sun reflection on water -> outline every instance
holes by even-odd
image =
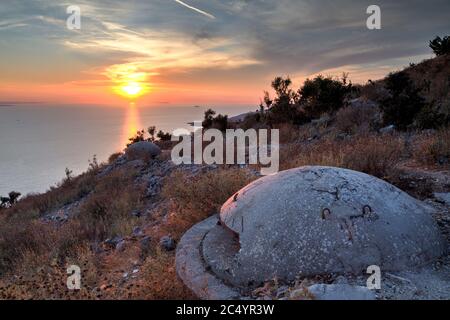
[[[120,148],[124,148],[129,142],[129,138],[130,138],[136,135],[137,131],[144,128],[141,126],[139,110],[138,106],[133,102],[131,102],[128,107],[126,111],[126,116],[123,127],[122,132],[121,143]]]

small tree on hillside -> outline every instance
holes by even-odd
[[[207,129],[212,128],[219,129],[217,130],[225,131],[228,127],[228,116],[226,115],[219,114],[215,117],[216,113],[213,109],[208,109],[205,113],[203,122],[202,123],[203,128]]]
[[[298,122],[299,118],[299,109],[296,103],[297,98],[297,93],[291,89],[292,82],[290,78],[276,77],[272,83],[272,87],[276,93],[276,97],[272,100],[266,92],[263,100],[268,108],[269,107],[267,120],[272,126],[272,124],[288,122],[292,123],[294,122]]]
[[[204,115],[204,119],[202,123],[202,126],[207,129],[208,127],[209,129],[212,125],[213,120],[216,113],[214,110],[210,109],[209,109],[205,111]]]
[[[150,136],[150,141],[155,141],[156,127],[157,126],[149,126],[147,130]]]
[[[8,194],[9,198],[10,205],[15,205],[13,204],[17,203],[18,199],[21,195],[21,193],[13,191],[12,191]]]
[[[437,56],[441,56],[446,54],[450,54],[450,36],[447,36],[443,38],[437,36],[434,40],[430,41],[430,47]]]

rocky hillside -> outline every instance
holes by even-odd
[[[73,178],[69,171],[67,177],[56,187],[43,194],[26,196],[10,207],[0,209],[0,298],[67,299],[172,299],[196,298],[177,277],[174,264],[175,248],[182,235],[194,224],[218,212],[223,203],[238,190],[259,177],[257,166],[175,166],[170,160],[170,143],[160,143],[162,153],[152,150],[134,151],[112,155],[107,163],[98,164],[95,160],[84,174]],[[350,91],[343,106],[316,117],[298,122],[284,121],[278,112],[269,111],[283,99],[274,99],[269,108],[252,114],[235,126],[276,128],[280,130],[280,169],[284,170],[307,165],[320,165],[347,168],[367,173],[388,181],[411,195],[431,205],[437,210],[433,217],[449,245],[450,225],[450,131],[447,124],[434,128],[424,128],[417,124],[430,122],[429,118],[418,121],[421,108],[405,127],[386,122],[384,104],[402,100],[405,92],[415,92],[424,99],[423,105],[435,111],[439,115],[445,114],[449,108],[450,57],[445,55],[405,69],[415,88],[401,89],[395,101],[395,87],[391,92],[386,88],[389,78]],[[378,297],[383,299],[410,298],[443,298],[448,292],[448,283],[438,280],[449,275],[449,257],[443,257],[433,268],[420,273],[388,276],[389,288]],[[317,282],[332,284],[342,283],[343,279],[331,273],[319,279],[299,278],[293,283],[281,283],[275,280],[247,293],[251,298],[260,299],[274,298],[303,299],[312,297],[305,288]],[[82,290],[71,291],[66,288],[66,267],[73,264],[80,266],[82,274]],[[288,106],[294,105],[296,116],[305,116],[304,111],[311,107],[311,99],[303,101],[292,96]],[[363,281],[355,277],[354,284]],[[416,289],[410,290],[412,280]],[[435,285],[426,287],[427,281]],[[322,84],[321,80],[310,85]]]

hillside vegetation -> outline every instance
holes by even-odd
[[[164,151],[155,159],[129,159],[122,153],[113,155],[107,163],[99,164],[94,160],[85,173],[74,178],[68,170],[66,179],[43,194],[29,195],[12,199],[4,197],[0,209],[0,299],[172,299],[195,298],[176,276],[174,264],[174,248],[183,233],[194,224],[217,212],[223,202],[241,188],[258,177],[256,166],[175,166],[169,161],[170,135],[160,132],[155,139],[156,128],[149,127],[150,140],[159,144]],[[227,116],[207,111],[204,127],[229,128],[259,128],[280,129],[280,170],[306,165],[325,165],[348,168],[368,173],[386,180],[418,198],[435,203],[435,192],[450,192],[450,54],[441,54],[435,58],[390,74],[384,79],[361,85],[353,85],[346,74],[338,79],[324,76],[308,79],[299,89],[293,89],[290,78],[278,77],[273,81],[274,97],[266,93],[259,109],[239,122],[231,122]],[[74,263],[82,268],[82,290],[71,291],[66,288],[66,268]],[[440,206],[436,218],[445,236],[449,235],[449,208]],[[145,141],[144,131],[140,131],[130,142]]]

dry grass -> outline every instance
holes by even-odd
[[[7,278],[0,279],[0,298],[3,299],[63,299],[67,300],[78,299],[95,299],[100,297],[94,289],[100,277],[99,269],[97,265],[98,260],[87,246],[81,246],[74,252],[74,257],[67,260],[67,264],[60,264],[56,259],[52,259],[50,254],[43,253],[39,254],[33,251],[24,252],[21,263],[14,272],[14,276]],[[66,283],[67,279],[67,267],[73,264],[80,266],[82,277],[82,285],[80,290],[69,290]]]
[[[390,174],[392,169],[400,162],[404,147],[404,142],[400,137],[394,136],[385,136],[370,135],[353,138],[349,140],[336,140],[330,137],[322,139],[314,143],[299,145],[293,145],[281,150],[280,158],[282,170],[303,166],[312,165],[332,166],[346,168],[363,172],[382,178],[386,177]]]
[[[218,212],[222,204],[237,191],[255,179],[255,176],[246,170],[232,168],[230,169],[220,169],[203,173],[193,176],[183,171],[176,171],[167,179],[162,192],[165,198],[171,201],[174,205],[173,213],[170,215],[167,228],[174,236],[180,237],[182,233],[194,224],[213,214]]]
[[[373,123],[376,118],[377,114],[377,110],[373,108],[367,107],[366,108],[362,107],[349,106],[339,110],[336,115],[336,120],[335,124],[338,131],[345,133],[352,134],[365,134],[371,131]]]
[[[55,187],[51,187],[46,193],[34,195],[28,195],[11,208],[5,211],[5,215],[20,215],[22,219],[29,219],[36,218],[50,211],[79,200],[90,193],[96,184],[98,169],[90,170],[83,174],[75,178],[65,179]]]
[[[418,162],[422,164],[433,165],[450,166],[450,128],[446,128],[430,134],[425,135],[421,135],[416,139],[418,140],[414,151],[414,157]]]
[[[50,299],[97,298],[100,294],[82,290],[77,293],[68,291],[64,282],[67,277],[65,269],[67,265],[74,264],[84,267],[83,275],[85,287],[91,289],[96,285],[100,270],[99,257],[90,250],[107,237],[130,234],[136,218],[131,217],[131,211],[141,207],[146,190],[135,182],[136,173],[131,170],[116,170],[106,176],[97,176],[98,168],[94,168],[80,177],[66,180],[59,188],[42,195],[29,196],[10,209],[5,210],[0,217],[0,294],[0,298],[37,299]],[[84,195],[85,199],[69,221],[61,225],[45,222],[38,218],[43,214],[72,201],[78,201]],[[14,280],[16,274],[20,274],[20,280]]]
[[[136,223],[131,215],[132,211],[140,208],[143,204],[143,199],[145,196],[145,190],[144,186],[136,185],[134,181],[136,173],[129,170],[118,170],[99,180],[92,193],[81,206],[77,218],[79,221],[80,231],[84,234],[86,239],[93,241],[101,241],[107,238],[118,235],[129,234]]]
[[[174,299],[178,300],[183,299],[194,299],[195,297],[189,289],[185,287],[181,281],[177,276],[175,266],[175,259],[174,254],[157,250],[154,254],[148,257],[143,264],[140,278],[137,285],[135,285],[133,291],[132,289],[131,297],[139,299],[161,300],[162,299]]]

